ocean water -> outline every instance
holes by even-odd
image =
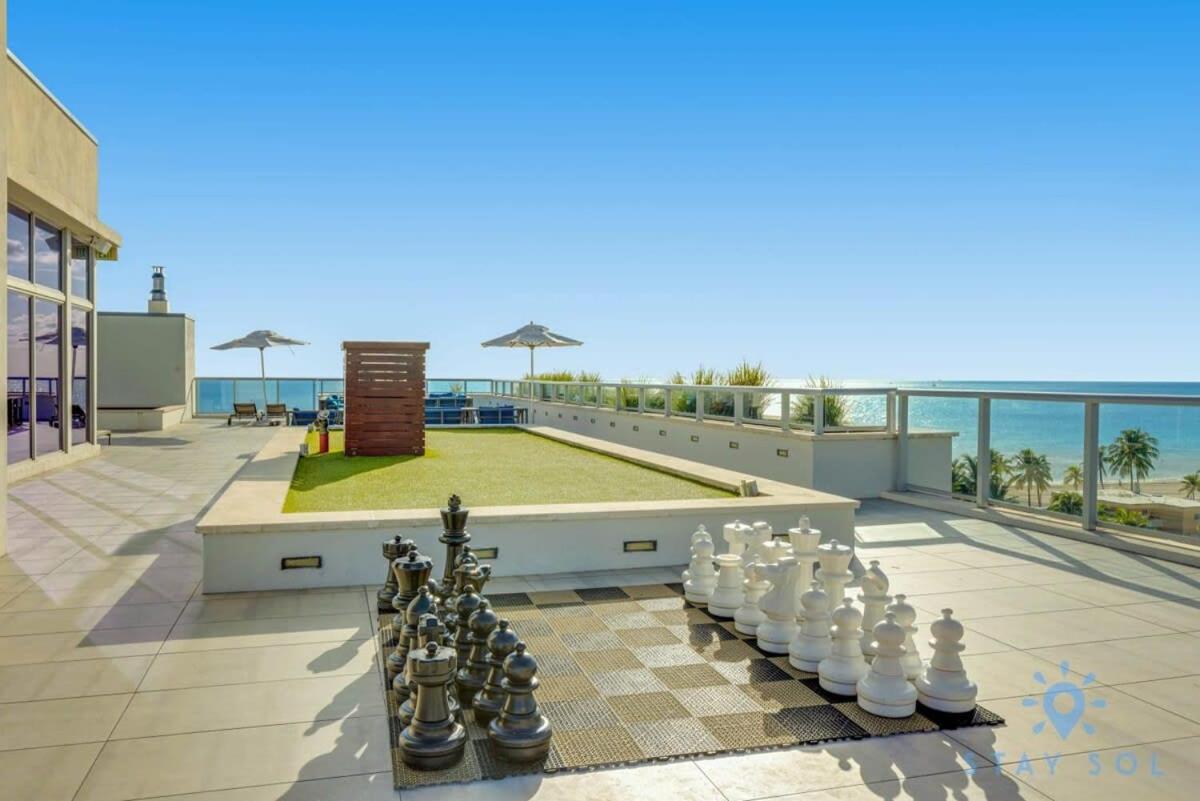
[[[992,400],[991,446],[1008,456],[1026,447],[1048,456],[1057,480],[1066,466],[1083,462],[1083,405],[1076,403]],[[1200,406],[1188,407],[1102,404],[1100,416],[1100,443],[1109,444],[1123,429],[1142,428],[1157,438],[1160,454],[1150,480],[1165,480],[1200,471]],[[901,387],[1036,392],[1091,392],[1109,394],[1200,396],[1200,382],[1095,382],[893,381],[888,382],[846,381],[845,386],[897,386]],[[972,399],[914,397],[910,399],[910,430],[949,430],[959,433],[953,440],[954,455],[975,454],[977,433],[977,403]],[[885,414],[882,398],[852,398],[850,415],[855,422],[881,424]]]

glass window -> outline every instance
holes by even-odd
[[[70,266],[70,293],[76,296],[90,299],[89,286],[89,269],[90,246],[73,242],[72,247]]]
[[[30,458],[30,395],[29,391],[30,303],[29,297],[10,290],[7,295],[7,333],[8,437],[7,444],[9,464]],[[12,240],[10,227],[10,253]]]
[[[8,209],[7,232],[7,246],[8,274],[17,277],[30,280],[30,219],[28,214],[10,205]]]
[[[72,389],[71,439],[73,445],[88,441],[89,381],[89,314],[85,309],[73,308],[71,312],[71,328],[72,348],[70,356],[71,361]]]
[[[35,427],[36,454],[40,455],[61,450],[59,420],[59,362],[61,305],[51,301],[34,299],[34,363],[36,379],[36,406]]]
[[[34,281],[38,284],[56,289],[61,289],[60,265],[62,253],[62,236],[59,230],[41,221],[36,221],[34,228]]]

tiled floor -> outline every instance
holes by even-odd
[[[199,595],[200,543],[192,524],[200,509],[272,432],[196,421],[163,435],[118,437],[100,458],[9,488],[9,555],[0,559],[0,799],[110,801],[167,797],[192,801],[292,801],[394,799],[372,629],[373,588],[217,597]],[[1200,571],[1089,545],[886,502],[868,502],[859,514],[862,559],[878,559],[896,591],[908,594],[924,625],[949,605],[968,626],[966,663],[989,707],[1008,718],[1006,727],[904,736],[589,773],[531,777],[405,792],[405,799],[622,799],[660,797],[723,800],[773,798],[806,801],[1032,799],[1193,798],[1200,767]],[[1082,697],[1107,703],[1084,711],[1093,734],[1078,725],[1064,741],[1050,725],[1037,735],[1032,727],[1046,716],[1035,672],[1056,683],[1063,660],[1069,663],[1066,679],[1078,684],[1095,675]],[[676,580],[675,570],[496,578],[489,591],[548,590]]]

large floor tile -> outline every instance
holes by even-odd
[[[288,723],[335,720],[352,716],[386,714],[381,678],[373,671],[366,674],[297,679],[271,682],[145,692],[136,694],[110,737],[123,739]]]
[[[1151,603],[1160,601],[1185,600],[1169,593],[1139,586],[1134,579],[1086,579],[1088,580],[1057,583],[1049,586],[1054,592],[1098,606]]]
[[[266,596],[247,596],[212,599],[201,597],[188,603],[180,621],[188,623],[219,622],[223,621],[342,614],[368,611],[364,594],[356,589],[318,594],[291,594]]]
[[[102,741],[107,738],[127,705],[131,695],[124,694],[53,700],[0,704],[0,750],[9,750]]]
[[[724,797],[692,762],[678,762],[665,764],[618,768],[583,773],[519,776],[497,781],[476,782],[466,785],[443,785],[403,791],[404,801],[584,801],[627,801],[631,799],[660,798],[675,801],[725,801]]]
[[[1031,650],[1030,653],[1052,662],[1069,661],[1078,671],[1094,673],[1097,680],[1105,685],[1190,675],[1200,673],[1200,639],[1179,633],[1070,645],[1063,645]]]
[[[0,795],[13,801],[71,801],[101,748],[101,742],[73,745],[26,749],[15,751],[0,751]]]
[[[68,698],[84,696],[133,693],[152,661],[153,656],[134,656],[115,659],[105,659],[6,666],[0,667],[0,703]]]
[[[958,771],[826,790],[819,790],[774,798],[770,801],[1050,801],[1048,797],[1002,771],[997,773],[991,767],[977,770]]]
[[[999,589],[1019,586],[1019,582],[1007,577],[998,576],[977,568],[964,568],[955,570],[943,570],[906,574],[892,580],[891,592],[903,592],[911,598],[938,593],[953,593],[961,591]]]
[[[1122,692],[1187,718],[1200,724],[1200,674],[1120,685],[1118,689]],[[1200,673],[1200,665],[1193,669]]]
[[[202,623],[181,623],[176,626],[161,650],[165,653],[296,644],[304,642],[341,642],[366,639],[372,637],[372,628],[368,615],[364,613],[259,619]]]
[[[144,691],[280,680],[345,674],[362,675],[376,668],[376,652],[373,640],[360,639],[342,642],[316,643],[269,647],[198,651],[158,654],[140,686]]]
[[[970,621],[970,628],[1019,649],[1026,649],[1171,633],[1170,630],[1103,608],[1082,609],[984,618]]]
[[[1035,672],[1041,672],[1045,675],[1058,672],[1058,663],[1047,660],[1026,652],[1015,650],[999,653],[981,654],[973,653],[973,648],[962,655],[963,663],[969,677],[978,687],[978,699],[981,703],[996,699],[1028,696],[1044,691],[1033,678]],[[1086,671],[1072,671],[1073,681],[1082,682]]]
[[[1033,705],[1027,706],[1019,698],[992,700],[987,705],[989,709],[1005,718],[1006,725],[1002,727],[982,727],[949,731],[947,735],[987,758],[1003,764],[1017,763],[1025,755],[1033,759],[1048,754],[1084,753],[1100,749],[1119,748],[1200,735],[1200,725],[1108,686],[1082,689],[1084,707],[1076,725],[1068,728],[1065,740],[1051,721],[1039,729],[1034,727],[1048,718],[1041,698]],[[1059,696],[1060,712],[1067,713],[1069,697]],[[1053,684],[1058,674],[1048,675],[1046,679]],[[1084,722],[1094,727],[1092,734],[1083,727]],[[1095,700],[1107,705],[1094,707]]]
[[[81,631],[89,631],[97,629],[132,628],[147,626],[170,626],[177,620],[183,609],[183,603],[162,604],[132,604],[106,607],[102,606],[15,612],[0,609],[0,637],[18,635]]]
[[[874,738],[855,742],[830,743],[825,746],[723,756],[695,762],[703,772],[730,801],[739,801],[791,794],[800,789],[825,789],[939,773],[962,771],[991,763],[941,734],[933,733]]]
[[[1026,764],[1006,766],[1005,771],[1058,801],[1128,801],[1132,798],[1159,801],[1194,801],[1200,783],[1200,739],[1193,738],[1136,747],[1102,750],[1095,753],[1064,756],[1052,765],[1045,760],[1032,760]]]
[[[155,654],[162,646],[170,628],[164,626],[123,629],[100,629],[87,632],[74,632],[13,636],[0,638],[0,665],[14,665],[63,661],[104,659]]]
[[[326,779],[314,779],[217,791],[185,794],[172,796],[170,801],[398,801],[399,795],[393,787],[393,777],[390,771]]]
[[[107,742],[74,801],[115,801],[218,790],[390,771],[389,738],[386,716],[350,718],[318,725],[302,723]]]
[[[948,608],[953,609],[956,619],[974,621],[984,618],[1013,615],[1060,611],[1088,607],[1090,604],[1055,593],[1041,587],[1019,586],[996,589],[983,589],[921,595],[913,598],[912,603],[919,609],[932,613]]]
[[[1161,601],[1153,603],[1114,606],[1113,611],[1155,624],[1170,629],[1183,632],[1200,631],[1200,603],[1193,601],[1178,602]]]

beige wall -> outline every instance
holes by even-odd
[[[6,104],[7,164],[10,200],[79,234],[94,234],[119,243],[118,235],[99,221],[98,194],[98,161],[97,144],[11,53],[4,62],[8,91]]]
[[[194,321],[182,314],[156,315],[137,313],[101,312],[98,316],[98,402],[102,410],[107,407],[146,408],[190,404],[189,394],[194,373]]]
[[[7,168],[8,160],[7,151],[8,127],[7,122],[0,126],[0,208],[5,207],[7,200]],[[6,508],[7,488],[7,469],[0,476],[0,557],[7,552],[7,512]],[[0,48],[7,48],[6,30],[7,13],[6,0],[0,0]],[[0,70],[0,109],[8,109],[7,80],[8,69]],[[0,347],[0,374],[7,376],[7,347]],[[7,330],[7,303],[0,303],[0,330]],[[0,444],[0,464],[7,465],[7,436]],[[0,234],[7,242],[7,213],[0,215]]]

